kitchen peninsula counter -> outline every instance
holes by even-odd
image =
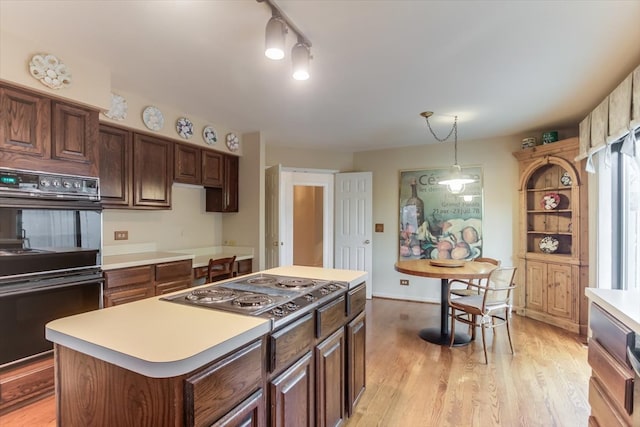
[[[640,292],[608,289],[586,288],[585,293],[590,301],[597,304],[604,309],[621,322],[631,329],[637,334],[640,334]]]

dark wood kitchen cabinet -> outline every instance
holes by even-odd
[[[15,168],[49,172],[93,176],[98,176],[97,148],[98,130],[98,111],[68,102],[59,100],[34,92],[2,84],[0,88],[0,159],[3,165],[8,165]]]
[[[102,203],[104,208],[147,209],[171,209],[171,187],[173,180],[173,142],[153,136],[137,133],[125,128],[109,125],[101,124],[99,135],[100,179]]]
[[[347,324],[346,329],[346,378],[347,416],[353,416],[356,406],[365,389],[366,381],[366,320],[364,310],[360,314]]]
[[[192,282],[192,260],[182,260],[164,263],[109,270],[104,271],[105,283],[104,288],[104,308],[131,302],[157,295],[176,291],[188,288]]]
[[[313,353],[310,351],[269,383],[270,419],[270,426],[275,427],[295,426],[300,427],[305,426],[310,427],[315,425],[314,419],[315,407],[314,386],[315,388],[313,361]]]
[[[345,348],[344,329],[340,328],[317,346],[315,351],[316,375],[316,426],[336,426],[342,424],[345,419]]]
[[[218,187],[206,187],[206,212],[238,212],[239,207],[238,203],[239,181],[239,157],[228,155],[224,155],[222,171],[223,171],[223,179],[222,186]]]
[[[128,207],[130,204],[130,188],[131,172],[132,166],[131,162],[132,132],[121,128],[100,124],[99,131],[99,155],[100,161],[99,165],[100,189],[102,204],[106,207]]]
[[[225,161],[227,156],[221,153],[215,151],[202,149],[202,184],[206,187],[222,187],[225,181],[224,170],[226,164]]]
[[[173,147],[170,141],[147,135],[135,133],[133,140],[133,206],[138,207],[162,208],[171,209],[171,189],[173,173]]]
[[[178,182],[187,184],[200,185],[202,181],[202,150],[195,146],[186,144],[174,143],[174,182]]]

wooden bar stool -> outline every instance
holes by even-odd
[[[208,264],[207,283],[213,282],[234,277],[234,267],[236,256],[231,256],[233,257],[214,259],[210,259]]]

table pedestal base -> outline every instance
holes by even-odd
[[[450,333],[442,335],[439,328],[426,328],[419,331],[419,336],[424,340],[435,344],[442,345],[450,345]],[[467,334],[463,333],[456,332],[454,340],[454,346],[459,346],[468,344],[471,340],[471,336]]]

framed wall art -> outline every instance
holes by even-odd
[[[449,172],[449,168],[437,168],[400,171],[399,186],[399,260],[424,259],[444,259],[471,260],[482,256],[483,228],[483,180],[481,167],[463,167],[461,172],[474,178],[475,182],[466,185],[463,191],[458,194],[451,193],[446,186],[437,183]]]

